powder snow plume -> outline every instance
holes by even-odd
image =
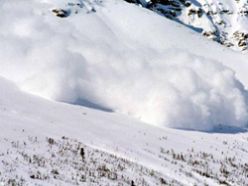
[[[137,7],[124,5],[120,6],[106,3],[101,4],[97,1],[88,6],[77,8],[71,7],[65,3],[51,3],[44,1],[42,3],[38,1],[30,2],[13,0],[13,4],[3,2],[0,6],[0,11],[3,17],[0,21],[2,28],[0,32],[0,54],[1,64],[0,75],[16,83],[21,89],[50,99],[102,109],[106,109],[130,115],[143,121],[154,125],[197,130],[211,130],[219,124],[233,126],[242,127],[247,125],[248,115],[247,92],[242,84],[235,76],[235,72],[218,61],[196,52],[194,46],[180,38],[180,28],[176,25],[159,17]],[[70,16],[64,19],[54,16],[51,11],[55,7],[64,8],[70,12]],[[173,31],[169,32],[166,26],[170,23]],[[10,16],[12,21],[10,22],[4,16]],[[175,42],[167,39],[173,37]],[[157,26],[152,28],[151,22]]]

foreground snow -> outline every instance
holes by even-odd
[[[212,130],[220,124],[230,126],[243,127],[247,125],[248,117],[247,92],[241,83],[247,83],[245,68],[247,64],[244,56],[235,53],[209,42],[174,23],[149,11],[124,2],[111,0],[107,1],[37,1],[30,2],[17,0],[9,1],[5,0],[0,6],[1,18],[0,23],[4,29],[0,30],[0,56],[1,62],[0,75],[14,82],[24,90],[50,99],[88,106],[105,110],[111,110],[135,117],[142,121],[159,126],[168,126],[178,128],[205,130]],[[55,16],[52,11],[61,8],[66,11],[69,17],[63,18]],[[227,65],[233,69],[231,70],[221,64]],[[233,70],[237,71],[238,81]]]
[[[245,129],[237,128],[219,127],[218,131],[211,133],[205,133],[193,131],[186,131],[164,128],[163,129],[144,124],[122,115],[49,101],[38,98],[22,93],[4,80],[0,80],[0,119],[1,135],[0,140],[1,144],[0,151],[0,181],[5,184],[20,183],[24,185],[57,185],[75,185],[79,184],[92,185],[98,185],[99,181],[103,185],[115,185],[119,184],[130,185],[133,180],[136,185],[143,183],[150,185],[165,183],[175,185],[202,185],[206,183],[210,185],[218,185],[222,183],[229,185],[246,185],[248,172],[247,162],[248,134]],[[80,153],[83,147],[85,153]]]

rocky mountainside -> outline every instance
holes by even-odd
[[[248,0],[125,0],[132,3],[139,4],[164,16],[181,23],[200,33],[205,36],[218,42],[226,46],[236,50],[247,50],[248,46],[248,18]]]

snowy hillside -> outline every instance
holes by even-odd
[[[0,152],[0,181],[5,185],[129,185],[155,185],[221,185],[246,185],[248,172],[247,158],[248,136],[246,129],[221,126],[212,133],[206,133],[154,127],[134,120],[123,115],[99,111],[78,106],[72,106],[40,99],[30,95],[24,94],[4,80],[0,80],[0,102],[1,132],[0,141],[1,145]]]
[[[248,24],[247,18],[248,14],[248,4],[247,0],[150,0],[127,0],[125,1],[138,4],[142,4],[143,6],[169,18],[183,24],[207,37],[212,39],[228,47],[230,47],[236,50],[247,50],[248,32],[247,24]]]
[[[17,0],[3,0],[0,6],[0,77],[0,124],[1,128],[0,145],[0,181],[5,185],[149,185],[246,185],[248,172],[247,158],[248,148],[248,100],[247,55],[235,52],[205,38],[186,27],[141,7],[119,0],[35,0],[31,1]]]

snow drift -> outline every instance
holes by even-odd
[[[86,2],[79,6],[75,3],[68,4],[64,1],[53,3],[35,1],[31,3],[26,1],[12,0],[13,4],[5,0],[0,6],[1,17],[0,22],[1,28],[0,33],[0,56],[1,62],[0,75],[14,82],[24,90],[54,100],[107,109],[131,115],[145,122],[160,126],[202,130],[210,130],[219,124],[242,127],[247,125],[248,116],[247,93],[242,84],[237,80],[233,71],[206,55],[187,41],[200,39],[186,31],[186,36],[181,36],[182,30],[177,25],[150,12],[122,2],[106,1],[102,4],[98,1]],[[70,11],[70,17],[62,19],[51,14],[51,9],[60,7]],[[11,18],[11,23],[7,21]]]

